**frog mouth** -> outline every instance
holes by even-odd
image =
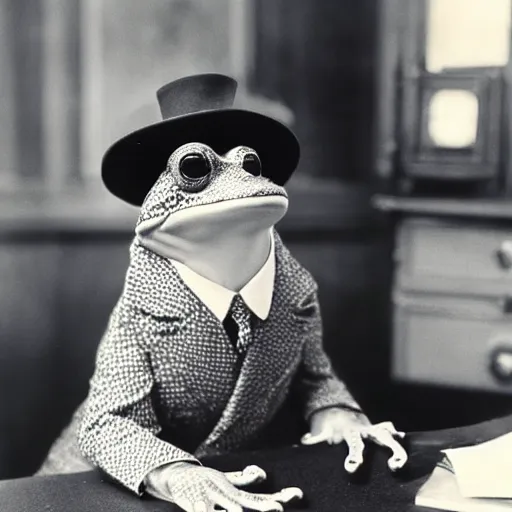
[[[269,194],[261,193],[250,197],[236,198],[185,208],[168,215],[145,220],[136,227],[136,235],[143,236],[155,231],[170,233],[176,236],[182,235],[185,237],[193,232],[197,234],[202,232],[205,239],[208,231],[217,232],[221,229],[232,230],[256,231],[269,228],[279,221],[285,214],[288,208],[288,197],[283,194]]]
[[[274,210],[273,209],[279,210],[284,209],[283,216],[286,211],[288,206],[288,199],[285,195],[277,194],[258,194],[250,197],[236,198],[202,205],[191,208],[187,208],[177,212],[173,216],[173,222],[181,222],[187,218],[194,220],[211,216],[217,217],[225,213],[234,214],[238,211],[250,211],[262,213],[264,209]]]

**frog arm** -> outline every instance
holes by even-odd
[[[200,463],[192,455],[158,438],[157,435],[161,429],[154,410],[150,394],[154,383],[148,356],[148,327],[140,312],[118,305],[112,315],[107,331],[100,344],[97,355],[95,371],[91,383],[83,418],[78,433],[78,443],[83,454],[117,481],[135,493],[141,494],[147,474],[155,468],[172,462],[185,461]]]

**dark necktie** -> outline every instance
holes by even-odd
[[[251,315],[250,311],[239,294],[237,294],[233,299],[229,312],[224,322],[224,326],[229,337],[239,353],[245,353],[251,341]]]

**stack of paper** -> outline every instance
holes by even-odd
[[[464,448],[444,450],[445,458],[435,469],[431,476],[417,494],[415,504],[421,506],[453,511],[476,512],[512,511],[512,433],[481,444]]]

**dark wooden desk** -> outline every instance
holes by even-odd
[[[221,470],[237,470],[248,464],[258,464],[266,470],[269,476],[268,482],[257,487],[260,491],[274,491],[286,486],[298,486],[302,488],[306,497],[302,503],[287,507],[288,511],[336,512],[340,510],[348,512],[418,512],[422,509],[413,505],[415,494],[432,470],[439,457],[439,451],[444,448],[461,446],[482,442],[512,431],[512,415],[476,425],[446,430],[410,434],[407,439],[407,446],[410,456],[409,465],[400,474],[392,475],[386,467],[387,452],[373,447],[369,449],[367,463],[357,476],[351,478],[344,472],[343,461],[346,451],[342,446],[333,447],[325,445],[309,447],[294,447],[265,452],[240,453],[208,460],[204,462]],[[180,509],[167,503],[145,499],[141,500],[103,478],[97,471],[70,475],[26,478],[0,482],[0,511],[7,512],[169,512]]]

